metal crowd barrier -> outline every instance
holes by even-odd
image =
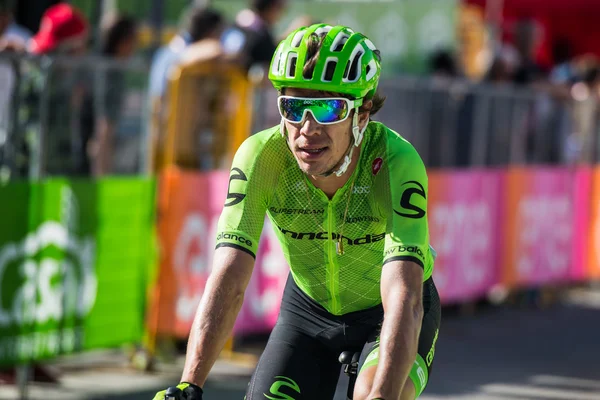
[[[102,154],[106,156],[101,175],[128,175],[145,173],[148,168],[148,136],[145,128],[147,115],[145,102],[148,82],[147,66],[138,61],[122,62],[94,56],[73,58],[57,57],[38,57],[1,53],[0,58],[0,81],[5,89],[0,96],[0,170],[5,180],[23,178],[37,179],[49,176],[89,176],[94,174],[94,153],[98,146],[99,126],[104,126],[110,133],[110,143]]]
[[[579,98],[568,97],[553,90],[515,87],[509,84],[496,86],[463,82],[403,78],[383,80],[379,88],[387,98],[385,106],[375,118],[380,120],[399,132],[416,146],[428,166],[438,168],[496,166],[531,164],[564,164],[578,162],[592,162],[597,159],[598,116],[596,109],[599,98],[592,92]]]
[[[386,98],[385,106],[372,118],[382,122],[402,135],[416,147],[428,168],[458,168],[507,165],[512,164],[563,164],[577,162],[590,163],[598,159],[598,98],[590,91],[588,96],[575,99],[556,95],[548,91],[515,87],[511,85],[497,86],[471,83],[457,80],[416,79],[404,77],[383,79],[378,89]],[[258,107],[254,109],[253,122],[253,133],[279,123],[275,100],[277,94],[272,88],[261,88],[256,95]]]

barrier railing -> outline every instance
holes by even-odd
[[[0,94],[0,166],[4,180],[24,178],[36,179],[48,176],[132,175],[148,172],[148,161],[146,156],[149,147],[145,120],[147,116],[145,100],[148,82],[146,66],[140,62],[121,62],[93,56],[79,58],[18,56],[2,53],[0,57],[0,67],[8,88]]]
[[[147,287],[152,279],[156,255],[154,235],[155,217],[155,180],[147,175],[147,136],[144,127],[147,78],[144,65],[137,63],[120,63],[96,57],[72,58],[55,58],[0,54],[0,78],[5,85],[0,92],[0,243],[0,368],[19,366],[17,375],[22,397],[26,396],[29,365],[58,356],[93,349],[118,347],[126,343],[137,344],[144,340]]]
[[[599,160],[600,148],[599,134],[600,130],[598,105],[599,99],[593,90],[580,87],[572,90],[579,95],[573,96],[568,89],[559,87],[536,89],[515,87],[509,84],[497,85],[471,83],[458,80],[443,80],[404,78],[386,78],[380,82],[379,92],[386,97],[385,105],[374,117],[402,135],[416,147],[427,166],[433,168],[504,166],[514,164],[544,164],[589,163]],[[271,88],[263,88],[257,96],[260,106],[254,109],[254,133],[280,123],[276,105],[276,92]]]
[[[382,121],[411,141],[421,154],[427,166],[435,168],[497,166],[516,164],[543,164],[590,163],[598,159],[598,134],[600,126],[596,107],[599,99],[593,90],[584,86],[576,86],[570,91],[565,87],[520,88],[509,84],[494,85],[472,83],[454,80],[442,80],[397,78],[381,81],[380,90],[387,97],[386,104],[375,118]]]

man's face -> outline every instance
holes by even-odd
[[[289,146],[302,171],[309,175],[318,176],[334,170],[339,166],[351,143],[352,127],[352,114],[345,120],[339,123],[327,125],[319,124],[308,111],[303,121],[298,124],[285,121],[285,124]],[[318,98],[329,97],[339,97],[312,90],[289,88],[285,90],[285,96]]]

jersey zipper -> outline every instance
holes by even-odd
[[[340,314],[339,288],[339,267],[337,262],[335,241],[333,238],[335,224],[334,219],[333,205],[331,201],[328,202],[328,227],[330,240],[328,242],[329,249],[328,253],[329,257],[329,261],[327,271],[328,290],[330,291],[331,297],[331,310],[333,314],[338,315]]]

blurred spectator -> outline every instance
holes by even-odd
[[[42,18],[39,31],[34,36],[29,43],[29,51],[34,54],[49,54],[78,55],[86,52],[89,29],[88,24],[84,17],[78,9],[66,3],[60,3],[47,9]]]
[[[191,36],[195,39],[192,43],[182,51],[179,63],[187,65],[210,61],[224,60],[224,54],[220,39],[225,26],[225,20],[221,13],[212,9],[207,9],[202,12],[195,15],[195,19],[192,27]]]
[[[0,60],[0,102],[0,169],[7,161],[7,153],[9,150],[6,144],[9,139],[11,127],[9,119],[12,111],[11,106],[11,99],[14,91],[16,75],[15,74],[15,61],[6,57]],[[14,22],[13,16],[14,4],[12,0],[0,0],[0,51],[5,54],[9,51],[24,50],[31,35],[26,29],[21,27]]]
[[[566,158],[568,162],[590,164],[598,159],[598,153],[600,117],[600,111],[598,102],[600,101],[600,64],[591,65],[584,71],[582,81],[572,86],[573,106],[573,132],[568,138],[566,144]]]
[[[14,20],[14,10],[15,4],[14,0],[0,0],[0,50],[7,48],[21,49],[25,48],[32,35],[29,30],[17,24]]]
[[[153,142],[153,154],[157,157],[153,161],[155,166],[162,164],[163,151],[169,103],[167,90],[168,76],[173,67],[181,62],[192,63],[214,60],[222,57],[223,53],[218,39],[221,35],[225,24],[225,20],[221,13],[211,8],[193,8],[192,11],[188,10],[182,19],[185,21],[185,29],[170,42],[166,47],[159,49],[152,63],[150,74],[150,87],[149,91],[150,97],[152,122],[151,123],[151,134]]]
[[[438,79],[451,79],[457,77],[458,73],[456,63],[454,56],[451,51],[445,50],[438,50],[430,56],[429,64],[429,68],[430,74],[433,78]]]
[[[426,112],[439,117],[430,119],[430,123],[425,126],[426,132],[423,132],[429,140],[422,146],[422,150],[426,164],[430,167],[441,167],[446,160],[448,151],[453,151],[448,147],[453,145],[447,134],[449,122],[447,118],[449,106],[451,103],[449,97],[449,88],[458,76],[458,72],[454,55],[450,50],[436,50],[429,58],[429,63],[428,68],[431,79],[431,90],[429,94],[429,108]]]
[[[557,84],[573,84],[577,77],[577,72],[572,60],[572,56],[571,45],[567,39],[559,39],[554,42],[552,49],[554,66],[551,71],[549,78],[552,83]]]
[[[206,35],[210,35],[215,26],[222,23],[222,17],[215,18],[216,11],[209,9],[197,7],[185,10],[180,19],[182,22],[181,30],[167,45],[160,48],[156,51],[152,61],[150,73],[149,92],[151,99],[161,98],[165,93],[168,80],[168,74],[171,66],[178,61],[183,51],[186,47],[199,40],[204,39]]]
[[[536,52],[539,46],[540,36],[541,35],[540,28],[534,20],[525,19],[517,22],[515,26],[514,39],[514,45],[519,57],[517,67],[514,76],[514,83],[521,85],[528,85],[533,83],[537,83],[545,79],[545,73],[542,67],[537,63],[535,58]]]
[[[19,86],[18,102],[19,106],[17,157],[15,163],[17,173],[22,176],[32,172],[30,167],[41,162],[41,172],[48,174],[69,174],[73,172],[77,148],[73,146],[78,138],[77,120],[76,116],[82,102],[86,82],[78,64],[73,62],[58,62],[50,68],[42,68],[41,63],[35,60],[29,61],[24,60],[20,63],[22,80]],[[28,51],[34,55],[68,56],[72,57],[82,55],[87,51],[88,23],[78,9],[66,3],[61,3],[47,9],[43,14],[39,31],[35,35],[28,43]],[[31,149],[38,149],[44,147],[33,155],[30,159]],[[44,141],[41,140],[41,131],[45,132]]]
[[[101,68],[97,83],[93,91],[88,92],[84,101],[81,116],[82,148],[81,154],[86,154],[90,157],[83,157],[83,161],[79,172],[86,174],[92,173],[95,177],[111,173],[116,128],[120,117],[125,89],[125,77],[122,70],[114,66],[109,65],[106,69]],[[109,60],[125,61],[134,54],[136,47],[137,22],[131,17],[126,15],[109,15],[101,25],[101,56]]]
[[[227,53],[236,56],[243,67],[247,70],[256,65],[261,67],[265,70],[267,70],[277,45],[272,32],[273,27],[279,20],[283,14],[286,4],[286,0],[250,0],[250,7],[239,12],[236,17],[234,26],[226,31],[223,37],[223,45]]]

